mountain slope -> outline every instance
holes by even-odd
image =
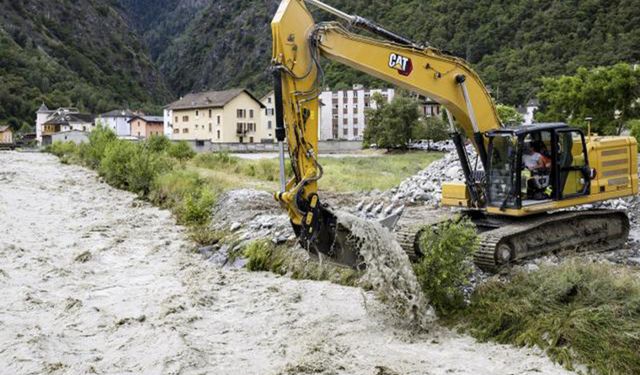
[[[467,59],[472,63],[500,101],[513,104],[519,104],[535,94],[539,77],[573,72],[579,66],[609,65],[621,61],[640,62],[640,8],[635,0],[534,0],[501,1],[487,0],[464,0],[453,2],[442,0],[325,0],[330,4],[346,11],[366,17],[390,29],[420,41],[428,41],[435,46]],[[200,10],[183,32],[172,35],[172,41],[158,55],[157,64],[176,93],[207,88],[225,88],[245,85],[263,92],[270,83],[265,71],[269,64],[271,42],[269,24],[279,0],[241,0],[235,1],[211,0],[209,6]],[[327,84],[333,87],[346,87],[354,83],[380,84],[371,78],[336,64],[327,64]],[[316,12],[320,20],[329,18]]]
[[[43,100],[50,107],[75,105],[82,110],[101,112],[120,106],[139,106],[164,103],[172,97],[161,75],[147,56],[145,47],[131,30],[119,10],[104,2],[96,0],[71,1],[67,0],[52,2],[44,0],[0,0],[0,122],[9,121],[15,128],[25,123],[31,124],[35,116],[34,112]]]
[[[215,0],[199,13],[183,34],[173,40],[159,56],[157,63],[175,92],[181,95],[192,90],[217,89],[245,86],[262,93],[271,82],[266,70],[269,65],[271,51],[270,23],[279,3],[277,0],[245,0],[225,1]]]

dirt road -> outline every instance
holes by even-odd
[[[470,338],[436,328],[435,333],[417,336],[391,326],[382,314],[378,301],[360,290],[318,282],[295,281],[270,274],[221,269],[202,260],[185,239],[183,229],[175,225],[169,213],[136,200],[134,196],[100,183],[94,173],[78,167],[61,165],[52,155],[0,152],[0,258],[0,373],[5,374],[121,374],[416,374],[560,374],[567,373],[533,351],[476,342]]]

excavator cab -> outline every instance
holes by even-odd
[[[589,195],[593,173],[589,165],[588,153],[584,133],[579,129],[572,128],[564,124],[539,124],[535,125],[495,130],[487,133],[488,142],[486,184],[486,195],[489,210],[495,210],[511,216],[520,216],[537,211],[536,207],[540,207],[540,211],[548,211],[547,203]]]

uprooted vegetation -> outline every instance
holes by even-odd
[[[247,259],[247,269],[251,271],[269,271],[281,275],[286,275],[294,279],[300,279],[324,281],[330,281],[341,285],[350,286],[366,286],[359,282],[360,272],[351,268],[347,268],[328,263],[311,260],[306,256],[287,247],[283,246],[277,246],[270,241],[266,240],[260,240],[250,243],[245,247],[242,255]]]
[[[468,219],[455,219],[457,220],[446,221],[436,226],[425,228],[419,239],[424,255],[421,260],[414,264],[414,270],[421,287],[433,306],[440,315],[446,315],[465,307],[463,288],[469,284],[469,277],[473,271],[473,254],[478,248],[478,238],[475,227]]]
[[[637,351],[640,346],[640,279],[637,274],[621,267],[573,261],[559,266],[546,266],[533,273],[519,273],[507,282],[496,280],[490,281],[479,287],[474,294],[470,305],[456,318],[475,336],[483,340],[490,340],[522,346],[537,346],[545,350],[552,359],[571,369],[577,364],[584,364],[592,371],[599,374],[640,374],[640,356]]]

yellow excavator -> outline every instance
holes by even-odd
[[[476,264],[486,270],[495,271],[506,265],[543,254],[570,249],[592,251],[602,251],[623,246],[628,238],[629,220],[625,212],[614,210],[581,209],[577,206],[634,195],[638,192],[637,145],[633,137],[600,137],[562,123],[533,124],[529,126],[505,127],[501,122],[490,94],[478,75],[465,61],[425,44],[414,42],[361,17],[348,14],[316,0],[283,0],[272,22],[273,46],[272,69],[275,83],[276,135],[280,149],[280,191],[274,196],[288,212],[299,242],[310,252],[323,254],[340,263],[356,267],[360,264],[358,250],[350,245],[348,229],[343,227],[331,208],[320,201],[317,187],[324,171],[318,160],[319,96],[323,81],[321,57],[338,62],[415,93],[434,99],[446,109],[452,126],[451,134],[465,177],[464,183],[454,182],[442,184],[442,204],[458,207],[477,225],[482,245],[475,256]],[[393,221],[392,229],[403,248],[413,258],[421,256],[418,238],[422,229],[432,221],[433,212],[418,208]],[[337,17],[340,21],[316,23],[306,5],[312,5]],[[294,176],[287,182],[284,174],[285,150],[286,141]],[[480,163],[471,163],[466,143],[472,143]]]

